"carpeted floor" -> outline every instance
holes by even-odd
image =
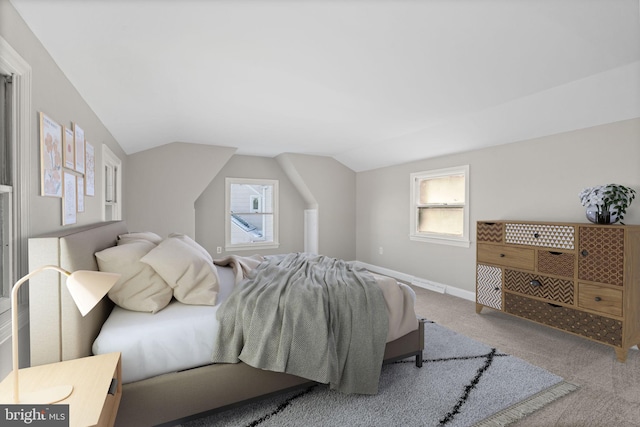
[[[537,411],[513,426],[522,427],[640,427],[640,351],[630,349],[626,363],[619,363],[611,347],[514,317],[485,307],[480,315],[475,313],[475,302],[414,287],[417,294],[417,304],[416,309],[419,314],[451,329],[508,353],[562,377],[566,380],[581,385],[578,390]]]
[[[333,391],[322,385],[289,393],[183,424],[186,427],[265,426],[398,426],[437,426],[460,427],[473,425],[484,420],[487,426],[503,426],[573,391],[576,387],[565,382],[558,376],[429,321],[425,326],[425,342],[424,367],[416,368],[413,360],[383,366],[379,393],[373,396],[347,395]]]

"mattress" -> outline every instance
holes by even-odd
[[[115,306],[93,344],[93,354],[103,354],[113,352],[122,352],[122,383],[129,383],[168,373],[210,364],[218,327],[216,316],[217,309],[233,290],[234,282],[234,273],[231,267],[216,266],[218,272],[220,287],[216,306],[187,305],[174,300],[165,308],[155,314],[131,311]]]

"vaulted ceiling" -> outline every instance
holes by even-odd
[[[14,6],[74,86],[128,154],[177,141],[235,147],[238,154],[273,156],[286,152],[332,156],[357,172],[434,156],[538,137],[640,116],[640,1],[632,0],[230,0],[10,0]]]

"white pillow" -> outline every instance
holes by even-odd
[[[143,263],[139,260],[157,245],[144,240],[135,240],[123,245],[108,248],[95,254],[100,271],[120,273],[121,277],[108,294],[109,298],[116,304],[123,308],[136,311],[156,313],[168,305],[173,295],[173,289],[148,265]]]
[[[173,296],[179,301],[185,304],[204,305],[215,305],[219,288],[219,281],[217,271],[212,262],[202,251],[187,243],[181,238],[172,237],[166,239],[142,258],[141,262],[148,264],[173,288]]]
[[[141,240],[145,240],[150,242],[156,245],[162,242],[162,237],[152,232],[134,232],[130,233],[123,234],[118,236],[117,244],[119,245],[128,243],[132,241]]]
[[[213,263],[213,259],[207,250],[190,237],[184,234],[174,233],[169,234],[169,238],[174,238],[178,239],[191,246],[199,251],[208,259]]]

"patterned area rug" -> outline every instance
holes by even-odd
[[[433,323],[425,324],[425,343],[424,364],[422,368],[415,367],[414,358],[383,366],[379,391],[376,396],[347,395],[332,391],[323,385],[316,385],[184,423],[183,427],[290,426],[445,426],[451,427],[474,426],[506,426],[563,396],[575,390],[576,386],[549,372]]]

